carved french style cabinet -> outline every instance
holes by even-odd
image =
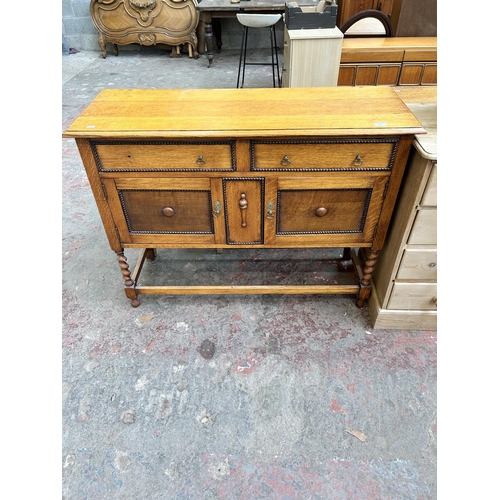
[[[103,57],[106,58],[106,43],[112,43],[114,47],[114,54],[118,56],[118,45],[123,45],[136,43],[147,46],[159,44],[165,44],[173,47],[172,53],[173,57],[180,55],[180,49],[182,45],[187,44],[190,57],[198,58],[198,43],[196,33],[199,18],[199,14],[196,8],[198,0],[91,0],[90,7],[91,18],[99,34],[98,41]]]

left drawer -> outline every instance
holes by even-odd
[[[188,171],[232,171],[236,169],[235,141],[209,141],[191,142],[169,141],[127,142],[118,141],[110,142],[92,141],[91,145],[98,169],[102,172],[115,172],[136,171],[140,172],[163,171],[169,172]]]

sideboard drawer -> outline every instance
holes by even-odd
[[[421,283],[395,283],[392,292],[388,305],[388,309],[403,310],[437,310],[437,284]]]
[[[230,171],[235,170],[235,145],[234,141],[220,142],[196,142],[190,143],[158,141],[145,143],[101,143],[97,142],[93,143],[93,151],[100,171],[202,171]]]
[[[424,209],[418,211],[410,234],[408,240],[408,244],[424,244],[433,245],[437,244],[437,209]]]
[[[397,140],[374,140],[358,141],[326,140],[324,141],[286,141],[282,142],[264,141],[252,141],[251,146],[251,170],[258,171],[283,171],[354,170],[387,170],[391,168]]]
[[[437,164],[434,164],[431,171],[430,176],[425,189],[424,193],[422,197],[421,204],[423,206],[437,206]]]
[[[406,249],[403,254],[396,278],[401,279],[432,280],[437,280],[437,250],[426,250]]]

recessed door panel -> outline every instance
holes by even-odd
[[[263,209],[264,179],[260,178],[248,179],[232,178],[223,180],[224,200],[226,220],[226,232],[228,244],[263,244]]]
[[[379,177],[364,175],[349,178],[343,174],[332,178],[312,178],[299,180],[290,178],[278,179],[276,221],[276,241],[295,243],[333,245],[341,241],[362,246],[372,241],[383,202],[385,187],[388,181],[387,175]]]

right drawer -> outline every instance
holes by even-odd
[[[251,171],[314,171],[337,170],[389,170],[392,166],[397,140],[387,139],[373,139],[354,141],[346,139],[332,140],[326,139],[322,141],[251,141]]]

